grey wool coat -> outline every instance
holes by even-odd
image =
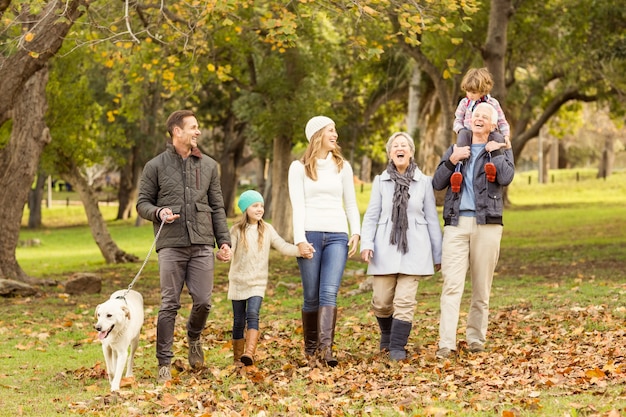
[[[407,232],[408,252],[404,255],[397,246],[390,243],[390,238],[393,225],[392,218],[393,197],[395,188],[395,183],[386,171],[375,177],[372,186],[370,201],[362,222],[361,237],[361,252],[365,250],[373,250],[373,256],[368,267],[367,275],[382,275],[399,273],[410,275],[432,275],[434,271],[434,264],[441,264],[442,246],[442,233],[437,211],[431,177],[425,175],[416,167],[409,190],[408,213],[408,228]]]

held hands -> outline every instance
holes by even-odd
[[[350,237],[348,244],[349,248],[350,247],[348,255],[350,257],[354,255],[357,251],[360,239],[360,235],[356,234],[355,234]]]
[[[216,257],[217,259],[223,262],[227,262],[231,260],[232,253],[231,249],[229,245],[224,243],[224,245],[223,243],[218,251],[217,250]]]
[[[297,244],[300,254],[300,256],[306,259],[312,259],[315,251],[314,247],[309,243],[307,242],[301,242]]]
[[[167,207],[160,209],[159,216],[161,222],[170,223],[179,218],[180,218],[180,214],[173,214],[172,210],[168,207]]]

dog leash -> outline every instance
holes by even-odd
[[[125,297],[132,288],[135,283],[143,270],[149,259],[158,239],[162,229],[165,223],[165,219],[163,219],[153,241],[151,248],[150,248],[146,257],[142,265],[132,281],[123,295],[116,298],[120,298],[124,299]]]

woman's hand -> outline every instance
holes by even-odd
[[[361,252],[361,259],[369,264],[373,256],[373,251],[369,249]]]
[[[301,257],[305,258],[306,259],[312,259],[315,251],[314,247],[309,243],[307,242],[301,242],[296,245],[298,247]]]
[[[356,234],[355,234],[350,237],[350,239],[348,243],[349,249],[350,247],[348,254],[349,257],[353,256],[357,251],[359,242],[360,240],[360,235]]]

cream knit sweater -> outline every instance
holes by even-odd
[[[290,165],[288,181],[290,197],[293,210],[293,223],[294,243],[306,242],[305,231],[330,232],[360,234],[360,215],[357,204],[354,186],[353,171],[349,163],[344,161],[342,170],[339,172],[330,152],[326,159],[317,159],[317,170],[318,178],[316,182],[306,176],[303,164],[297,160]]]
[[[231,247],[233,253],[229,273],[228,300],[245,300],[253,296],[264,296],[268,280],[268,269],[270,248],[273,247],[284,255],[291,256],[299,256],[299,250],[296,246],[285,241],[269,223],[264,223],[265,229],[262,247],[258,246],[258,224],[250,225],[246,228],[246,235],[247,249],[242,243],[239,230],[234,226],[230,228]]]

